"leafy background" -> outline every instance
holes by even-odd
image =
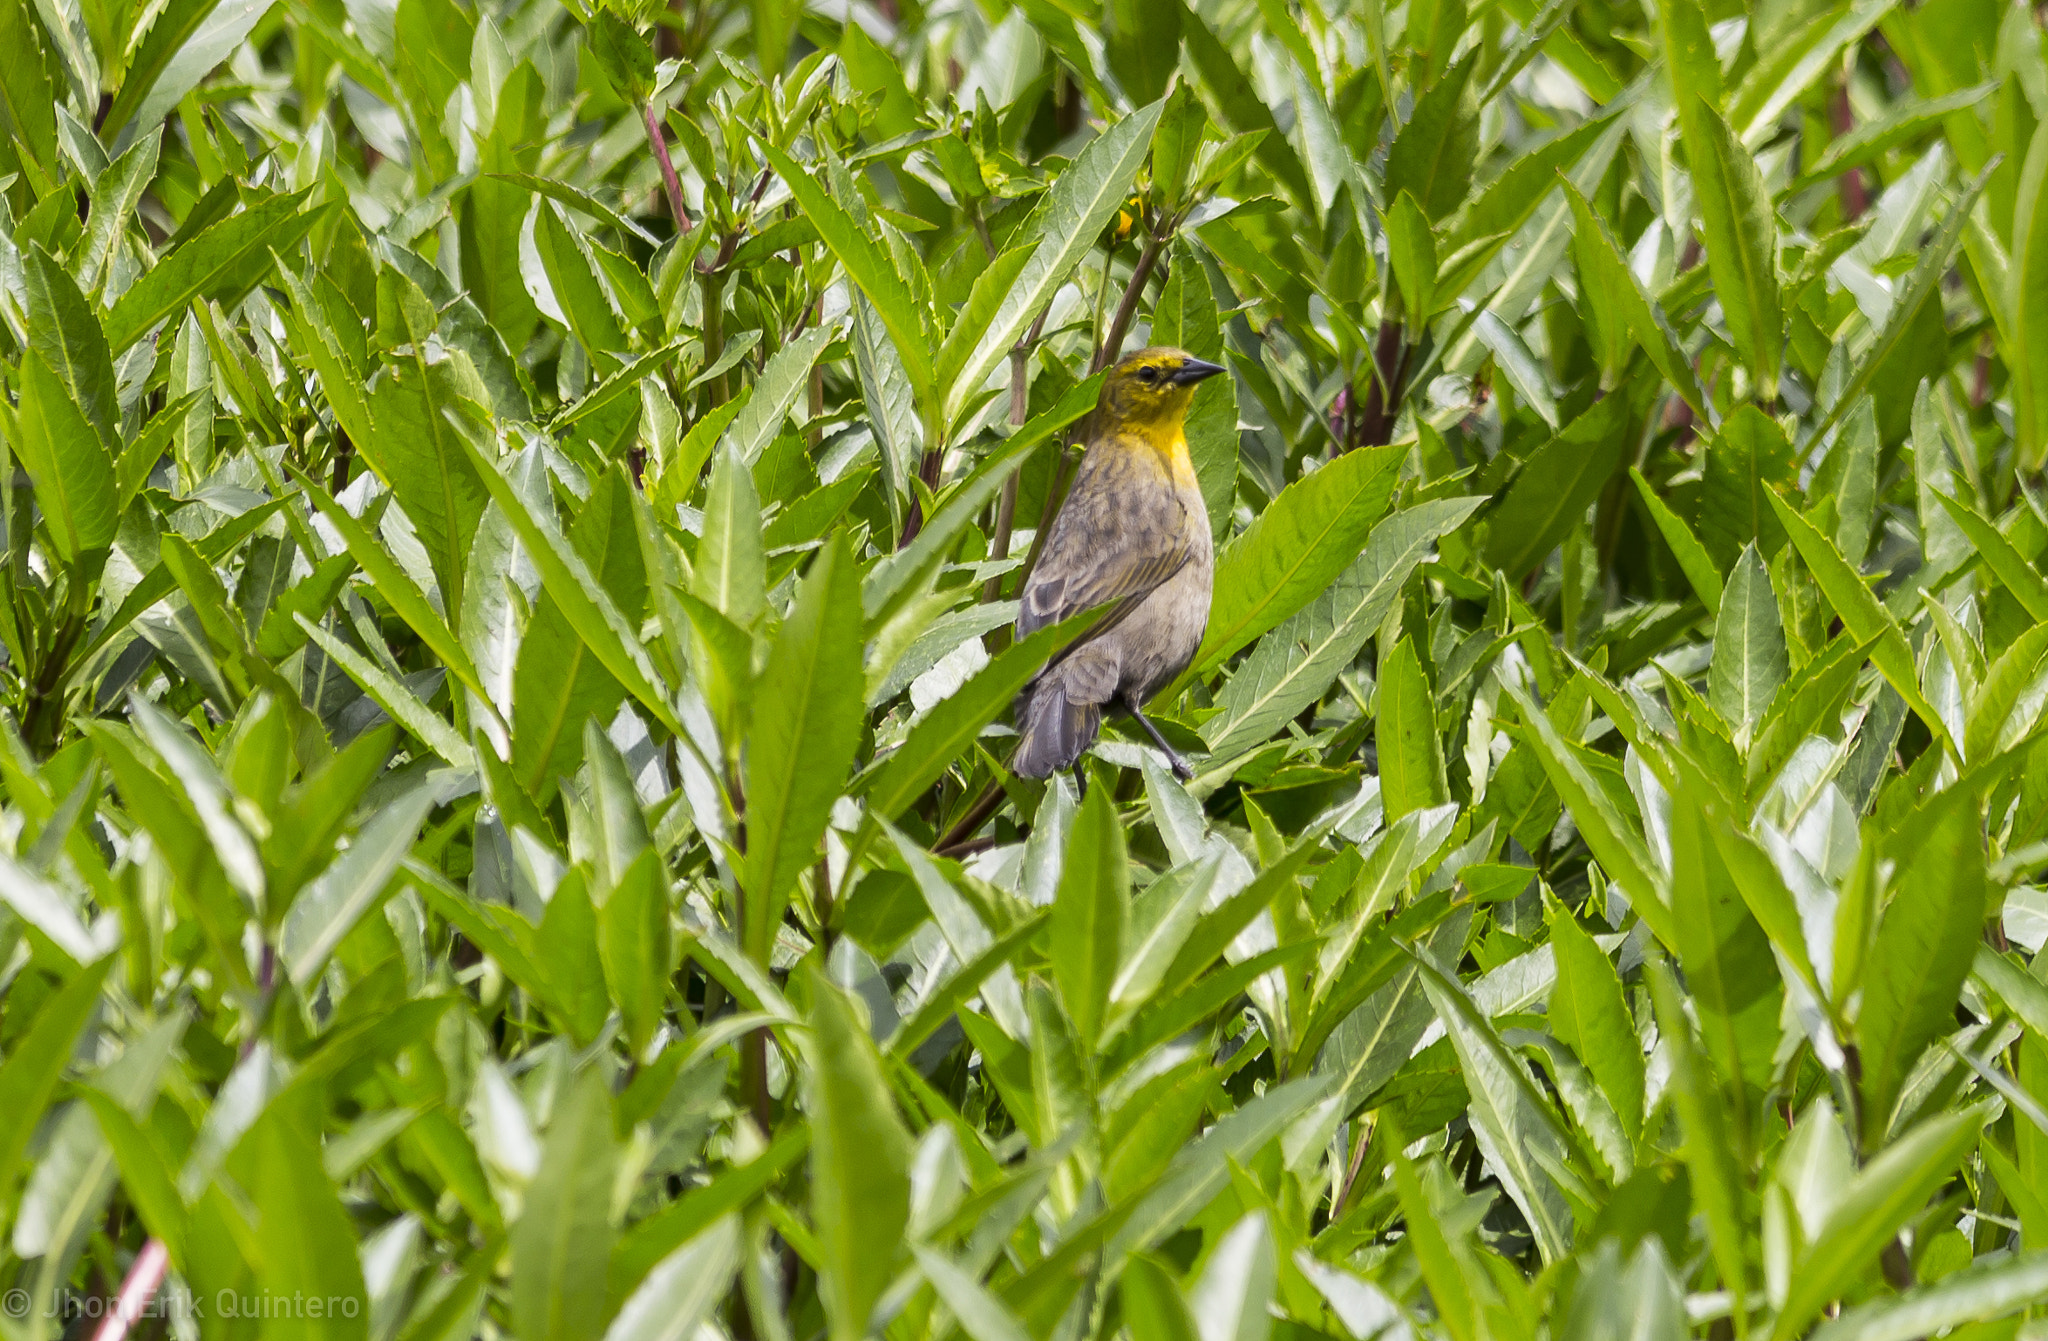
[[[2014,1337],[2048,1290],[2048,740],[2048,513],[2048,76],[2036,14],[1999,0],[1491,0],[750,4],[510,0],[0,0],[0,498],[7,598],[0,605],[0,1263],[9,1339],[84,1333],[122,1282],[200,1304],[135,1323],[146,1335],[942,1341],[1277,1341],[1284,1337]],[[1112,723],[1086,796],[1008,776],[1007,702],[1075,626],[1010,645],[1011,597],[1067,476],[1106,362],[1150,340],[1226,362],[1187,429],[1220,551],[1214,614],[1198,661],[1156,706],[1194,781]],[[342,1316],[229,1317],[221,1296],[349,1299]]]

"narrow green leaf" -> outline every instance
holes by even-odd
[[[1811,1246],[1792,1272],[1788,1293],[1770,1334],[1772,1341],[1786,1341],[1800,1334],[1830,1301],[1846,1293],[1861,1278],[1880,1249],[1925,1203],[1976,1143],[1987,1115],[1982,1104],[1939,1114],[1923,1122],[1864,1166],[1842,1192]]]
[[[748,894],[745,945],[760,964],[768,963],[784,900],[800,872],[812,864],[833,803],[841,793],[859,741],[864,714],[859,579],[843,533],[833,533],[798,588],[796,601],[769,655],[757,689],[755,716],[744,770],[748,828],[745,884]]]
[[[1164,104],[1155,101],[1119,119],[1084,148],[1055,180],[1021,236],[1037,238],[1036,250],[1004,297],[944,398],[943,417],[948,424],[956,421],[966,400],[976,392],[1089,251],[1117,208],[1128,198],[1131,184],[1143,164]],[[916,385],[916,369],[892,325],[891,332]]]
[[[1668,894],[1641,836],[1629,825],[1544,713],[1521,689],[1511,684],[1502,686],[1519,711],[1544,772],[1568,808],[1593,854],[1610,878],[1620,884],[1631,905],[1665,945],[1675,945],[1678,938],[1669,908]]]
[[[1388,823],[1413,812],[1445,803],[1449,798],[1433,705],[1433,693],[1411,638],[1403,638],[1382,662],[1375,700],[1376,735],[1383,805]]]
[[[300,628],[392,718],[450,764],[465,769],[474,766],[474,753],[453,726],[422,702],[412,691],[363,654],[356,651],[331,632],[301,615],[293,616]]]
[[[819,973],[810,975],[812,1004],[803,1078],[806,1108],[811,1120],[811,1217],[823,1259],[817,1264],[829,1333],[834,1341],[856,1341],[868,1334],[870,1313],[892,1275],[910,1213],[910,1138],[891,1100],[882,1064],[854,1002]]]
[[[116,476],[107,447],[42,356],[32,348],[22,354],[20,403],[11,416],[0,419],[35,487],[35,497],[60,557],[68,563],[111,545],[118,524]]]
[[[1710,613],[1717,616],[1723,593],[1723,583],[1719,571],[1690,527],[1658,497],[1639,469],[1632,466],[1629,471],[1640,496],[1661,534],[1676,556],[1681,570]]]
[[[11,1194],[22,1158],[44,1112],[55,1093],[80,1032],[99,1004],[100,991],[116,961],[110,954],[79,971],[60,990],[48,996],[29,1021],[0,1068],[0,1108],[13,1116],[0,1130],[0,1204],[12,1204]]]
[[[1402,453],[1390,447],[1349,452],[1286,487],[1218,557],[1211,614],[1201,647],[1183,681],[1202,674],[1303,608],[1348,568],[1387,509]]]
[[[2048,583],[2034,563],[2027,560],[1997,526],[1965,501],[1935,492],[1934,497],[1968,538],[1989,570],[2036,620],[2048,620]]]
[[[1052,970],[1064,1004],[1084,1047],[1091,1047],[1107,1014],[1110,992],[1121,960],[1128,927],[1129,869],[1122,828],[1104,787],[1092,789],[1070,831],[1059,893],[1053,905],[1050,929]]]
[[[418,786],[388,803],[366,823],[348,847],[291,901],[280,936],[282,959],[292,981],[304,991],[313,983],[333,952],[361,918],[378,905],[436,801],[433,787]]]
[[[1770,505],[1849,635],[1861,642],[1872,642],[1871,659],[1891,685],[1937,737],[1946,741],[1947,731],[1939,715],[1920,690],[1912,651],[1900,629],[1854,569],[1812,524],[1789,507],[1775,492],[1767,493]]]
[[[999,716],[1047,659],[1091,627],[1100,611],[1041,630],[1001,653],[956,692],[932,708],[893,753],[867,794],[870,812],[892,821],[925,790],[976,740],[982,728]]]
[[[541,574],[545,589],[560,605],[572,628],[594,655],[671,734],[682,735],[682,729],[669,702],[668,694],[641,641],[638,628],[628,621],[550,516],[527,506],[501,468],[465,437],[458,439],[476,473],[512,525]]]
[[[270,1319],[265,1334],[309,1341],[362,1341],[369,1336],[369,1308],[343,1306],[340,1301],[368,1300],[351,1221],[322,1167],[318,1141],[296,1127],[283,1104],[268,1110],[252,1131],[256,1172],[250,1190],[259,1212],[263,1259],[257,1280],[270,1297],[335,1301],[335,1308],[293,1308],[287,1317]]]
[[[1754,728],[1788,674],[1788,658],[1780,620],[1778,599],[1754,543],[1744,547],[1733,568],[1718,612],[1708,689],[1710,702],[1733,729]]]
[[[913,389],[920,398],[932,394],[935,376],[932,358],[933,338],[919,305],[885,249],[855,223],[851,215],[783,149],[761,141],[760,150],[783,181],[830,250],[878,314]]]
[[[107,342],[117,357],[143,335],[199,298],[230,306],[270,273],[266,258],[273,252],[286,252],[321,219],[326,206],[305,207],[312,188],[294,194],[271,196],[235,215],[212,224],[168,254],[127,290],[104,317]]]
[[[1213,755],[1226,759],[1260,742],[1310,703],[1317,701],[1375,631],[1413,573],[1443,534],[1462,524],[1483,500],[1476,498],[1438,499],[1394,514],[1374,528],[1362,552],[1307,607],[1265,636],[1216,697],[1220,711],[1201,726]],[[1246,623],[1260,616],[1247,613]]]
[[[525,1190],[523,1210],[510,1235],[511,1311],[520,1336],[535,1341],[585,1341],[600,1334],[605,1300],[606,1266],[613,1238],[610,1210],[618,1154],[613,1131],[612,1099],[599,1072],[588,1068],[567,1082],[557,1098],[534,1180]]]
[[[1755,395],[1765,400],[1775,399],[1784,343],[1784,314],[1776,268],[1778,243],[1775,211],[1754,159],[1712,104],[1700,99],[1680,114],[1714,289],[1721,303],[1733,344],[1749,369]]]
[[[1906,854],[1861,975],[1862,1005],[1856,1027],[1862,1062],[1862,1116],[1866,1145],[1876,1146],[1891,1123],[1894,1103],[1925,1046],[1953,1028],[1953,1006],[1973,961],[1986,911],[1988,890],[1982,841],[1972,806],[1945,795],[1930,803],[1944,812]],[[1834,986],[1839,999],[1859,984],[1839,982]]]
[[[1488,515],[1487,562],[1501,569],[1511,581],[1519,579],[1550,555],[1573,525],[1579,523],[1621,463],[1625,445],[1624,436],[1628,414],[1625,398],[1614,394],[1601,399],[1529,455],[1498,505]]]

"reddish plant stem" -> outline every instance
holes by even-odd
[[[1403,376],[1407,359],[1401,323],[1390,317],[1382,320],[1377,334],[1374,357],[1375,376],[1367,392],[1358,435],[1361,446],[1376,446],[1389,444],[1401,405]]]
[[[650,101],[642,110],[650,147],[660,168],[665,196],[679,237],[686,234],[691,226],[683,199],[679,178],[674,167],[654,104]]]
[[[1838,188],[1845,222],[1854,223],[1868,207],[1868,194],[1859,168],[1851,168],[1838,178]],[[1847,134],[1854,128],[1854,116],[1849,96],[1847,77],[1835,89],[1829,105],[1831,131],[1836,138]]]
[[[161,1240],[151,1237],[146,1241],[127,1271],[115,1304],[94,1333],[94,1341],[123,1341],[133,1323],[145,1315],[152,1299],[164,1280],[169,1266],[167,1250]]]

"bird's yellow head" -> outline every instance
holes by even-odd
[[[1107,375],[1099,401],[1098,424],[1106,428],[1178,428],[1184,418],[1197,383],[1226,370],[1221,366],[1201,360],[1176,347],[1151,347],[1132,353],[1113,366]]]

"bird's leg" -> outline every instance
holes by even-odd
[[[1182,782],[1191,781],[1194,775],[1192,768],[1167,742],[1157,728],[1140,710],[1133,706],[1129,708],[1129,712],[1159,749],[1166,754],[1175,775]]]
[[[1071,768],[1076,788],[1076,798],[1077,802],[1085,801],[1087,789],[1087,780],[1084,763],[1077,759]]]

